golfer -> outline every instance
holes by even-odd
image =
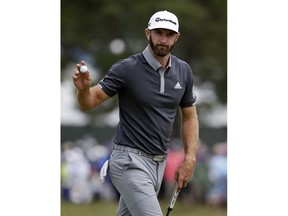
[[[162,182],[173,125],[178,106],[180,107],[182,120],[181,127],[181,135],[186,157],[175,173],[175,179],[178,183],[179,190],[185,187],[192,176],[196,160],[196,153],[198,142],[198,122],[195,105],[196,97],[193,91],[193,76],[192,71],[188,64],[170,53],[180,36],[178,19],[174,14],[165,10],[157,12],[151,17],[145,32],[148,44],[144,51],[131,56],[114,64],[100,82],[91,88],[91,81],[89,70],[85,73],[80,72],[80,65],[86,65],[85,61],[81,61],[76,67],[73,75],[73,79],[77,92],[77,99],[81,110],[90,110],[95,108],[103,102],[117,94],[119,98],[119,109],[120,121],[117,127],[113,148],[108,165],[108,173],[112,182],[120,194],[117,216],[163,216],[157,196]]]

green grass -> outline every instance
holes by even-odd
[[[117,208],[117,202],[105,202],[96,200],[89,204],[73,204],[69,202],[65,201],[61,201],[61,216],[115,216]],[[197,204],[190,204],[184,203],[180,201],[177,201],[172,212],[171,212],[169,216],[227,216],[227,209],[225,208],[209,207]],[[168,203],[169,202],[164,200],[160,202],[162,209],[164,215],[166,215],[166,211]]]

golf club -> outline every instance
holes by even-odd
[[[168,206],[166,216],[169,216],[170,212],[172,211],[177,199],[178,195],[180,191],[176,191],[178,190],[178,183],[176,182],[174,186],[174,187],[171,199]]]

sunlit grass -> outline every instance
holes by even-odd
[[[65,201],[61,201],[61,216],[80,216],[78,215],[85,216],[115,216],[118,204],[115,202],[105,202],[96,200],[90,204],[73,204],[69,202]],[[214,207],[209,207],[202,205],[198,204],[194,204],[184,203],[178,200],[176,204],[170,215],[171,216],[227,216],[227,212],[226,208]],[[166,211],[168,203],[169,202],[164,200],[160,202],[162,209],[164,215],[166,215]]]

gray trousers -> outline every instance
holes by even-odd
[[[166,160],[162,161],[155,161],[151,158],[144,156],[139,151],[134,151],[135,149],[131,148],[125,149],[118,148],[114,149],[110,157],[108,173],[112,182],[120,194],[119,205],[118,204],[117,216],[163,216],[162,211],[157,196],[159,192],[163,177],[166,164]]]

